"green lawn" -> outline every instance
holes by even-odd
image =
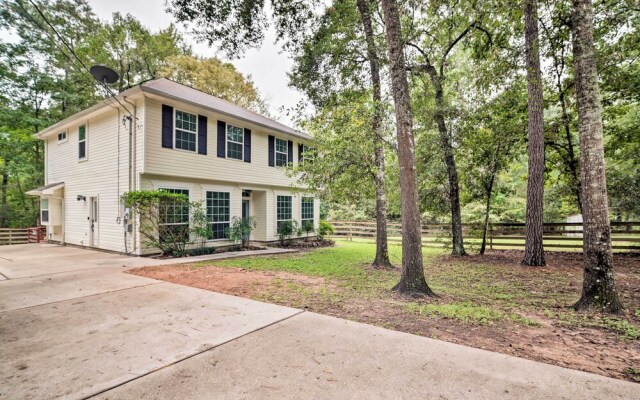
[[[184,268],[188,274],[199,274],[197,279],[213,283],[207,287],[215,291],[215,270],[207,271],[208,267],[236,268],[236,273],[251,274],[268,274],[271,278],[257,276],[247,296],[255,299],[337,316],[384,327],[507,353],[599,373],[603,371],[594,367],[589,353],[595,351],[613,352],[616,357],[603,362],[607,369],[606,375],[628,379],[640,379],[633,373],[640,350],[640,306],[640,256],[616,256],[616,278],[621,298],[626,308],[622,314],[614,316],[576,313],[569,307],[579,299],[582,280],[582,261],[579,253],[547,253],[548,266],[544,268],[530,268],[520,266],[521,252],[492,252],[485,256],[451,257],[443,248],[423,247],[425,273],[429,285],[439,296],[435,298],[406,298],[390,290],[400,278],[400,269],[378,270],[369,267],[375,255],[375,244],[366,238],[352,241],[338,240],[335,246],[288,254],[201,262]],[[396,265],[401,265],[401,247],[397,244],[389,244],[390,260]],[[568,352],[579,355],[568,364],[564,355]]]

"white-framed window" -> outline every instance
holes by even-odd
[[[87,159],[87,134],[86,125],[81,125],[78,129],[78,158],[79,160],[83,160]]]
[[[307,145],[303,144],[302,147],[302,161],[305,162],[309,162],[309,163],[313,162],[313,152],[312,148]]]
[[[41,215],[41,222],[44,223],[48,223],[49,221],[49,200],[47,199],[41,199],[40,203]]]
[[[197,115],[177,110],[175,112],[175,148],[195,152],[197,144]]]
[[[280,233],[282,228],[285,224],[292,224],[292,196],[278,195],[277,197],[276,206],[277,232]]]
[[[57,134],[57,141],[58,143],[62,143],[67,141],[67,133],[68,132],[64,131]]]
[[[208,220],[211,226],[211,233],[210,240],[223,239],[228,239],[228,229],[230,226],[230,192],[224,192],[206,191],[206,212]]]
[[[175,238],[180,238],[185,240],[189,240],[189,209],[188,202],[174,201],[168,201],[160,204],[159,215],[159,240],[162,242],[169,242]],[[159,190],[171,193],[185,195],[189,200],[189,190],[183,189],[160,188]]]
[[[227,158],[243,160],[244,138],[244,129],[234,126],[227,124],[226,144],[227,152]]]
[[[288,141],[283,139],[275,138],[275,163],[278,167],[287,165],[289,160],[288,159]]]
[[[309,224],[313,230],[314,225],[314,198],[310,197],[301,197],[301,225],[304,230]]]

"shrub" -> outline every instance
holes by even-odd
[[[242,247],[248,247],[249,240],[251,232],[255,229],[256,225],[256,220],[252,217],[244,217],[246,218],[233,217],[230,226],[227,230],[228,238],[234,242],[234,243],[241,242]]]
[[[314,225],[312,221],[305,221],[302,225],[300,229],[300,237],[303,233],[305,236],[305,241],[307,241],[309,236],[314,233],[315,233],[315,230]]]
[[[192,237],[199,240],[199,245],[203,248],[206,240],[209,236],[210,228],[201,202],[190,202],[186,196],[159,190],[147,191],[143,190],[129,192],[122,195],[121,200],[126,207],[131,209],[132,213],[139,218],[139,229],[144,245],[159,249],[163,255],[171,255],[177,257],[181,257],[187,254],[186,248],[191,242]],[[176,221],[176,215],[182,216],[187,215],[186,220]]]
[[[288,245],[293,237],[299,234],[300,229],[299,228],[297,221],[293,220],[294,221],[285,221],[280,224],[278,231],[278,235],[281,245],[284,246]]]
[[[334,233],[334,227],[330,223],[325,220],[320,220],[318,232],[318,234],[322,239],[326,236]]]

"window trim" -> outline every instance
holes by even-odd
[[[301,196],[300,207],[300,227],[304,227],[305,220],[306,221],[311,221],[314,228],[315,230],[315,201],[314,197],[308,196]],[[304,204],[305,200],[311,200],[311,206],[312,214],[311,218],[304,218]]]
[[[174,108],[173,113],[173,149],[190,153],[198,153],[198,130],[199,126],[198,121],[198,114]],[[178,129],[177,124],[177,113],[179,112],[186,114],[193,115],[196,117],[195,123],[196,131],[192,131],[180,128],[180,130],[189,133],[193,133],[195,136],[195,150],[184,149],[177,147],[177,136],[176,134]]]
[[[66,130],[59,132],[57,135],[57,144],[60,144],[65,143],[68,141],[68,137],[69,135],[67,130]],[[62,139],[60,139],[60,135],[61,135],[64,134],[64,138]],[[85,132],[86,132],[86,128],[85,127]],[[86,133],[85,134],[85,139],[86,137]]]
[[[208,215],[209,208],[207,204],[208,197],[208,193],[227,193],[228,195],[229,208],[228,221],[219,221],[215,222],[216,223],[224,223],[228,224],[229,229],[231,225],[232,215],[231,211],[232,199],[232,193],[230,190],[216,189],[206,189],[204,193],[206,194],[204,199],[205,203],[205,213],[207,217],[207,221],[209,219],[209,213]],[[227,237],[212,239],[207,238],[207,242],[212,242],[227,241],[230,239]],[[210,226],[214,224],[213,222],[208,221],[208,222]],[[226,236],[226,231],[224,235]]]
[[[244,153],[244,139],[245,129],[237,126],[226,123],[225,134],[225,158],[227,159],[240,161],[244,161],[245,154]],[[234,140],[229,140],[229,127],[237,128],[242,130],[242,142],[232,141]],[[236,144],[241,144],[241,158],[235,158],[229,156],[229,142]]]
[[[47,198],[41,198],[40,201],[40,222],[44,224],[44,223],[49,224],[50,220],[50,206],[49,199]],[[46,221],[43,217],[43,212],[46,211],[47,213],[47,218]],[[46,208],[43,208],[43,202],[46,202]]]
[[[289,161],[288,144],[288,140],[275,137],[274,148],[274,163],[275,167],[286,167],[291,161],[290,159]],[[278,141],[282,141],[285,142],[287,150],[284,152],[278,151]],[[286,161],[284,165],[278,165],[278,154],[284,154],[286,158]]]
[[[88,124],[84,124],[78,125],[78,161],[80,162],[87,161],[88,159]],[[85,143],[84,148],[85,154],[83,158],[80,158],[80,147],[80,143]],[[85,134],[85,138],[82,140],[80,140],[80,128],[84,126]]]
[[[187,197],[188,201],[191,201],[191,190],[187,188],[171,187],[160,187],[156,190],[163,191],[187,191]],[[188,228],[187,233],[189,235],[188,240],[189,241],[191,240],[190,231],[189,233],[190,225],[191,211],[189,208],[188,213],[188,219],[186,223],[160,223],[157,225],[187,225]],[[158,232],[158,240],[160,240],[160,234],[162,233]],[[175,192],[170,192],[173,193]]]
[[[278,223],[281,222],[292,222],[294,221],[293,214],[293,196],[289,194],[290,195],[284,195],[276,194],[276,199],[275,203],[276,207],[275,213],[276,221],[276,234],[279,234]],[[278,209],[279,203],[278,198],[281,197],[288,197],[290,200],[290,218],[288,219],[278,219]]]

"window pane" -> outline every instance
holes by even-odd
[[[237,142],[241,144],[243,143],[243,133],[244,133],[242,128],[236,127],[231,125],[227,125],[227,137],[228,141],[232,141]]]
[[[206,192],[206,211],[208,220],[211,224],[212,233],[210,239],[223,239],[228,237],[226,230],[229,228],[230,216],[230,196],[229,192]]]
[[[288,142],[285,140],[281,140],[283,139],[276,138],[276,150],[277,152],[281,152],[287,154],[288,152]]]
[[[189,194],[189,190],[183,189],[160,189],[160,190],[176,194],[181,194],[187,197],[184,201],[169,201],[159,206],[160,218],[159,237],[161,242],[169,242],[175,240],[183,240],[188,241],[189,237],[189,208],[188,204]]]
[[[180,111],[176,111],[176,129],[187,130],[185,131],[196,132],[196,115]]]
[[[194,151],[196,150],[196,134],[176,129],[176,148],[185,150]]]
[[[49,211],[47,210],[42,210],[41,213],[41,222],[48,222],[49,220]]]
[[[79,143],[79,158],[81,159],[86,158],[86,141],[83,141]]]
[[[277,196],[277,221],[286,221],[292,219],[292,196]]]
[[[227,157],[230,158],[241,160],[243,159],[243,145],[241,144],[236,143],[232,142],[228,142],[227,145],[228,146],[227,151]]]
[[[85,125],[83,125],[79,127],[79,141],[82,141],[86,139],[86,129]]]

